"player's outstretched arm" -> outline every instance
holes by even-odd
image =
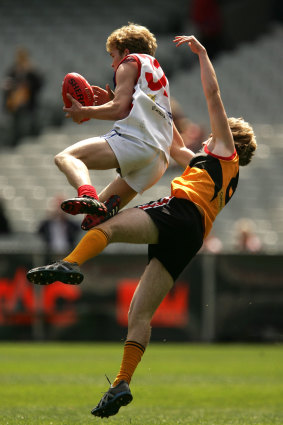
[[[235,148],[233,139],[224,107],[221,97],[220,91],[215,71],[204,46],[193,36],[177,36],[174,40],[177,47],[186,44],[189,46],[192,52],[198,55],[199,59],[202,85],[207,104],[210,120],[213,139],[215,143],[215,153],[220,155],[227,156],[232,154]]]

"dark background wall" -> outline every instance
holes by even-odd
[[[153,329],[152,341],[283,341],[283,283],[282,256],[248,255],[224,255],[201,254],[195,258],[180,277],[157,311],[152,322]],[[135,288],[146,263],[146,255],[113,255],[107,254],[99,257],[82,267],[86,278],[80,286],[65,285],[58,282],[45,287],[33,285],[26,280],[26,271],[36,262],[43,263],[43,257],[31,255],[2,255],[0,262],[0,340],[36,340],[119,341],[126,337],[128,307]]]

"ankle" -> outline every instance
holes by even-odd
[[[96,190],[92,185],[86,185],[88,184],[84,185],[83,185],[78,188],[78,196],[80,197],[85,196],[89,196],[97,200],[99,200]]]

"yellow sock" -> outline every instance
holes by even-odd
[[[133,341],[126,341],[124,348],[124,353],[119,373],[118,374],[112,385],[113,387],[117,385],[120,381],[124,380],[129,384],[131,380],[133,374],[145,351],[145,347],[137,342]]]
[[[89,259],[96,256],[105,249],[109,241],[109,238],[106,232],[101,229],[92,229],[84,236],[75,248],[64,260],[72,263],[77,263],[79,266]]]

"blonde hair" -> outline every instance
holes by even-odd
[[[229,125],[234,139],[235,147],[239,157],[239,165],[244,166],[250,163],[251,160],[257,147],[256,138],[253,129],[249,123],[243,120],[243,118],[236,118],[230,117],[232,118],[228,118]]]
[[[129,22],[128,24],[112,32],[107,39],[106,46],[106,50],[109,52],[115,48],[122,54],[125,50],[125,49],[129,49],[130,53],[141,53],[148,54],[154,56],[157,46],[156,38],[146,27],[136,24]]]

